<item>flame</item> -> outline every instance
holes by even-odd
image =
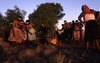
[[[49,41],[53,44],[57,44],[57,40],[58,39],[54,38]]]

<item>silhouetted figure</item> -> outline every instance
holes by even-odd
[[[8,39],[10,33],[10,29],[8,28],[2,27],[2,28],[4,31],[3,39],[5,42],[9,42]]]
[[[69,43],[71,43],[72,42],[73,44],[73,30],[74,32],[75,22],[73,20],[71,24],[70,23],[69,33],[68,31],[69,37]]]
[[[95,16],[99,29],[99,35],[98,39],[100,40],[100,12],[99,11],[95,11]]]
[[[89,44],[90,42],[95,41],[96,44],[98,49],[99,49],[98,39],[97,41],[98,37],[99,30],[98,32],[98,26],[95,18],[94,11],[91,11],[87,5],[82,5],[82,12],[79,16],[78,18],[81,23],[84,22],[85,24],[85,34],[84,41],[86,42],[86,46],[88,50]],[[82,18],[82,16],[84,20],[83,22],[81,18]]]
[[[56,32],[58,44],[59,43],[63,42],[62,41],[62,31],[61,30],[57,30]]]
[[[40,33],[40,44],[48,44],[48,42],[46,36],[48,32],[48,29],[42,24],[40,27],[39,31]]]
[[[62,43],[68,43],[68,23],[66,23],[62,25],[62,29],[60,30],[64,31],[62,33]]]

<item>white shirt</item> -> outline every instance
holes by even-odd
[[[35,31],[36,32],[34,28],[29,29],[29,31],[30,33],[28,33],[28,38],[31,41],[36,39]],[[31,34],[30,34],[31,33]]]

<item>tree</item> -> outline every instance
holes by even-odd
[[[0,37],[4,36],[3,35],[3,31],[4,32],[2,28],[4,25],[5,20],[4,22],[4,17],[0,12]]]
[[[6,20],[8,21],[12,21],[18,17],[18,16],[22,16],[23,20],[25,15],[26,15],[26,11],[20,9],[16,6],[14,6],[14,9],[7,9],[7,12],[5,12],[6,16]]]
[[[55,25],[59,22],[57,21],[62,18],[65,14],[61,12],[63,12],[63,10],[62,6],[58,3],[46,3],[44,4],[39,5],[41,6],[37,6],[37,10],[33,10],[35,11],[29,15],[29,19],[33,22],[37,30],[39,29],[42,24],[44,24],[45,27],[48,27],[46,28],[50,30],[48,30],[49,32],[50,33],[54,32]],[[49,35],[50,35],[50,34],[49,33]]]
[[[17,18],[18,16],[22,16],[23,20],[26,13],[25,11],[20,9],[16,6],[14,6],[14,9],[7,9],[7,12],[5,12],[6,16],[3,16],[0,12],[0,23],[1,21],[0,25],[0,29],[1,33],[0,31],[0,36],[4,36],[3,35],[4,29],[3,31],[2,27],[7,28],[9,28],[10,22]]]
[[[3,16],[0,12],[0,27],[3,26],[3,19],[4,21]]]

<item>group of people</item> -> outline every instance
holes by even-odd
[[[64,22],[64,24],[62,24],[62,29],[61,30],[57,30],[57,41],[60,42],[66,42],[68,44],[72,42],[78,41],[81,42],[80,40],[83,40],[84,41],[86,45],[86,49],[88,49],[90,44],[92,43],[94,46],[94,42],[98,50],[99,48],[99,47],[100,33],[99,35],[100,31],[100,24],[99,26],[98,22],[100,15],[99,11],[98,13],[98,16],[96,16],[96,11],[92,9],[91,9],[86,5],[82,5],[82,11],[80,15],[78,16],[78,20],[75,21],[77,22],[73,21],[71,23],[67,23],[66,19]],[[84,29],[81,28],[85,27],[84,28]]]
[[[76,42],[80,42],[78,41],[83,40],[84,35],[84,31],[83,26],[85,25],[81,24],[78,20],[73,21],[75,20],[71,21],[73,22],[68,22],[65,20],[64,19],[64,24],[62,24],[62,28],[61,29],[57,29],[56,32],[57,37],[57,41],[60,42],[68,44],[73,43],[74,44]],[[81,32],[83,33],[80,33]]]
[[[63,25],[62,23],[62,29],[56,31],[57,38],[57,42],[60,42],[70,44],[72,42],[79,41],[80,43],[80,40],[84,40],[85,44],[86,42],[86,46],[87,50],[89,48],[89,44],[95,42],[97,49],[99,49],[99,44],[100,36],[99,32],[100,34],[100,24],[97,23],[98,19],[98,16],[95,16],[95,12],[92,8],[91,10],[87,5],[82,5],[82,9],[81,7],[82,11],[81,13],[78,17],[78,20],[74,21],[73,21],[69,23],[65,20]],[[36,32],[33,26],[33,23],[29,20],[26,21],[26,23],[24,23],[21,17],[19,17],[16,19],[12,22],[11,21],[11,26],[10,33],[8,39],[12,45],[14,43],[20,44],[28,41],[32,42],[37,39],[36,38],[35,32]],[[42,37],[41,41],[43,42],[47,42],[46,41],[45,35],[47,34],[46,27],[45,29],[43,23],[41,26],[42,30],[40,30],[44,33],[40,36]],[[85,30],[81,29],[84,27]],[[100,12],[99,15],[100,17]]]
[[[34,41],[35,39],[36,41],[36,37],[35,32],[36,32],[33,26],[33,23],[31,21],[27,20],[26,19],[26,24],[22,19],[22,17],[18,16],[18,18],[17,18],[13,21],[12,21],[10,25],[11,25],[10,33],[9,34],[8,41],[9,41],[11,45],[18,45],[24,43],[28,43],[29,41],[29,43]]]

